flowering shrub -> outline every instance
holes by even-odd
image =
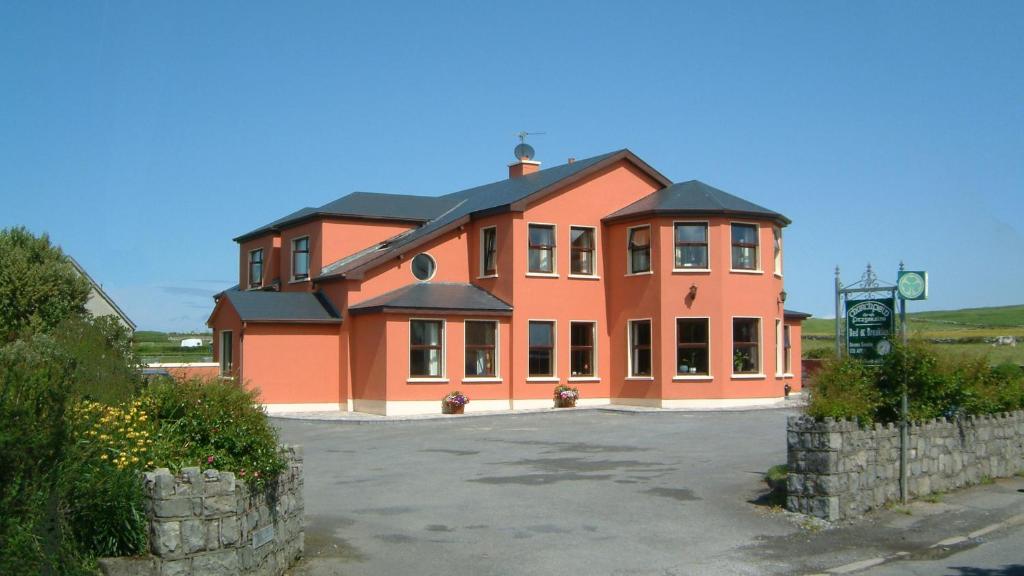
[[[574,405],[579,397],[579,392],[577,388],[561,385],[560,385],[555,387],[553,395],[556,404],[565,405]]]

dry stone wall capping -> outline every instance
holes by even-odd
[[[110,559],[99,562],[104,574],[126,573],[159,576],[238,576],[243,575],[280,576],[301,557],[304,548],[303,453],[301,446],[285,446],[281,448],[286,459],[286,468],[277,479],[259,491],[250,490],[248,484],[231,473],[211,469],[185,468],[175,475],[165,468],[145,473],[143,483],[146,511],[149,519],[150,557],[135,559]]]
[[[788,462],[787,509],[831,520],[840,520],[859,516],[868,511],[899,500],[900,466],[900,430],[895,424],[860,426],[855,422],[827,418],[819,422],[808,416],[795,416],[788,419],[787,428]],[[908,470],[908,497],[914,498],[976,484],[986,479],[1012,476],[1024,469],[1024,410],[1018,412],[950,419],[943,418],[912,424],[909,431]]]

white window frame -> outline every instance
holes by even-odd
[[[642,318],[628,319],[626,323],[627,336],[626,340],[627,364],[627,369],[626,380],[647,381],[653,381],[656,366],[654,353],[655,347],[655,340],[653,326],[653,319],[650,317]],[[634,375],[632,352],[633,348],[632,337],[632,325],[636,322],[645,322],[649,322],[651,343],[650,348],[651,376],[638,375]]]
[[[222,330],[220,337],[219,357],[220,373],[220,378],[233,378],[235,363],[235,352],[233,344],[233,330]],[[225,370],[224,356],[225,341],[226,339],[231,350],[231,362]]]
[[[772,225],[773,243],[773,257],[774,275],[779,278],[783,278],[783,255],[784,249],[783,240],[782,227],[777,225]],[[778,246],[778,255],[775,254],[775,244],[777,240]]]
[[[558,355],[558,321],[554,319],[531,318],[527,320],[527,337],[526,372],[527,376],[526,381],[531,382],[559,382],[557,357]],[[535,322],[552,323],[552,376],[531,376],[529,369],[529,351],[530,347],[529,332],[529,324]]]
[[[783,376],[787,378],[793,378],[794,374],[792,371],[792,334],[791,325],[787,325],[783,319],[783,335],[782,340],[783,352]],[[789,347],[784,346],[787,339],[787,332],[789,335],[788,339],[790,343]],[[789,370],[784,370],[788,363]]]
[[[626,247],[626,272],[625,276],[637,276],[652,275],[654,272],[654,253],[653,246],[654,242],[653,229],[651,223],[626,227],[625,243]],[[648,250],[649,270],[638,272],[632,272],[632,253],[630,249],[630,239],[632,230],[641,229],[640,228],[648,228],[649,243]]]
[[[479,236],[479,258],[478,279],[498,278],[498,259],[497,236],[497,224],[480,228]],[[495,251],[494,258],[495,270],[493,274],[487,274],[485,270],[485,241],[486,231],[494,230],[495,246]]]
[[[707,273],[711,272],[712,253],[711,248],[711,228],[710,221],[706,220],[674,220],[672,228],[672,273]],[[676,226],[681,224],[684,225],[702,224],[705,226],[706,238],[707,264],[707,268],[677,268],[675,260],[676,236],[675,232]],[[730,236],[731,234],[731,226],[730,228]]]
[[[568,342],[569,340],[569,376],[567,380],[573,382],[598,382],[601,380],[599,371],[598,324],[597,320],[570,320],[569,324],[570,328]],[[593,345],[592,349],[593,356],[592,360],[593,366],[593,374],[589,376],[571,376],[572,366],[572,323],[584,323],[592,325],[593,335]]]
[[[728,238],[729,248],[729,260],[730,272],[744,274],[755,274],[760,275],[764,273],[763,266],[763,262],[762,245],[760,236],[761,230],[760,222],[740,221],[729,221],[729,234]],[[750,226],[754,226],[756,230],[757,246],[755,253],[757,268],[752,270],[744,269],[735,269],[733,259],[733,252],[732,228],[733,224]]]
[[[500,347],[500,323],[498,320],[483,318],[466,318],[463,322],[463,376],[462,381],[469,383],[499,383],[503,381],[501,376]],[[484,322],[494,324],[494,376],[479,377],[465,375],[465,354],[467,342],[467,333],[466,324],[472,322]]]
[[[730,318],[730,350],[732,350],[729,359],[730,370],[732,379],[767,379],[764,370],[764,326],[763,317],[755,316],[737,315]],[[758,321],[758,373],[736,373],[733,358],[735,347],[735,338],[734,321],[737,319],[754,319]]]
[[[776,319],[775,322],[776,365],[775,375],[778,379],[784,376],[784,371],[783,366],[785,350],[784,349],[784,342],[783,323],[781,319]]]
[[[261,248],[255,248],[248,251],[247,270],[247,290],[256,290],[262,287],[264,283],[263,279],[266,261],[263,254],[264,250],[261,246]],[[252,277],[252,257],[256,252],[261,252],[260,271],[260,279],[258,284],[254,285]]]
[[[530,277],[553,278],[559,277],[558,270],[558,258],[557,254],[558,250],[557,233],[558,228],[556,224],[552,223],[536,222],[527,222],[527,246],[526,257],[527,261],[526,272],[526,276]],[[530,272],[530,246],[529,231],[531,226],[551,227],[552,231],[552,237],[555,243],[554,247],[551,251],[552,265],[552,272]]]
[[[597,231],[597,227],[588,225],[570,224],[569,227],[570,232],[568,241],[569,259],[568,277],[578,279],[595,280],[600,279],[597,269],[597,265],[599,260],[599,252],[598,254],[599,243]],[[572,271],[572,231],[574,228],[581,229],[588,229],[592,231],[593,245],[593,261],[592,263],[593,273],[589,275],[583,274],[574,274]]]
[[[407,368],[406,372],[407,376],[407,382],[414,383],[444,383],[449,382],[447,375],[447,340],[448,332],[446,318],[414,317],[410,317],[406,324],[408,332],[406,354]],[[441,366],[441,376],[437,377],[415,377],[411,375],[411,366],[412,334],[411,325],[413,321],[426,321],[435,322],[440,321],[442,325],[441,352],[440,356]]]
[[[309,234],[290,239],[290,282],[294,283],[299,282],[307,282],[311,280],[312,256],[312,247]],[[296,243],[304,239],[308,242],[306,243],[307,265],[307,272],[305,278],[297,278],[295,274],[295,249]]]
[[[428,252],[417,252],[409,261],[409,272],[413,277],[416,282],[429,282],[436,276],[439,266],[436,258]],[[427,256],[431,261],[433,265],[433,269],[429,277],[422,280],[416,277],[416,276],[412,269],[413,264],[412,263],[415,258],[421,254]]]
[[[675,381],[710,381],[714,379],[712,345],[713,341],[712,334],[713,326],[709,316],[678,316],[674,318],[674,345],[676,349],[675,364],[675,374],[672,379]],[[707,322],[707,330],[708,374],[679,374],[678,371],[679,320],[699,320],[702,319]]]

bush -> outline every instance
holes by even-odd
[[[158,429],[152,458],[160,465],[176,470],[190,466],[235,471],[239,477],[257,485],[277,476],[284,468],[284,462],[278,452],[278,437],[256,399],[256,392],[244,389],[240,384],[230,381],[193,379],[183,382],[161,380],[150,383],[141,395],[141,406],[156,422]]]
[[[875,369],[857,360],[848,357],[837,360],[826,360],[822,368],[812,379],[812,394],[805,412],[819,419],[827,417],[852,419],[856,418],[865,423],[873,423],[880,401],[880,394],[875,385]]]
[[[985,358],[939,356],[934,346],[916,340],[907,345],[897,344],[878,367],[871,366],[849,358],[827,362],[821,372],[812,377],[813,389],[807,413],[813,417],[858,418],[865,422],[896,422],[900,420],[903,388],[905,381],[908,395],[908,417],[912,422],[962,414],[987,414],[1024,409],[1024,373],[1012,363],[991,368]]]

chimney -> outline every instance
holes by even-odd
[[[517,135],[520,139],[520,144],[515,147],[514,155],[518,162],[509,165],[509,179],[517,178],[540,171],[540,162],[533,160],[535,152],[531,145],[525,143],[525,137],[530,134],[526,132],[521,132]]]
[[[539,162],[526,159],[522,159],[518,162],[514,163],[508,165],[509,169],[509,178],[516,178],[539,171],[541,163]]]

